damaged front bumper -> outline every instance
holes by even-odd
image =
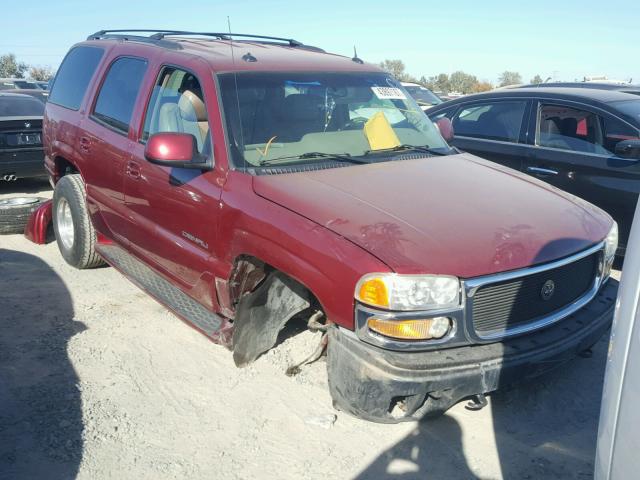
[[[541,374],[571,359],[594,344],[610,326],[619,283],[611,278],[589,304],[568,317],[548,328],[500,342],[423,352],[397,352],[366,344],[357,338],[354,333],[337,327],[330,329],[327,356],[330,390],[336,407],[366,420],[383,423],[394,423],[442,413],[465,397],[493,391],[504,385]]]

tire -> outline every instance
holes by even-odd
[[[24,230],[30,216],[46,199],[39,197],[8,197],[10,198],[0,199],[0,234],[7,234],[24,233]]]
[[[86,205],[86,194],[84,182],[79,174],[71,174],[63,177],[56,184],[53,197],[53,225],[57,244],[61,254],[67,263],[75,268],[82,269],[94,268],[106,264],[95,250],[97,239],[96,233],[89,217]]]

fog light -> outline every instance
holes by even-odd
[[[444,337],[449,331],[451,327],[451,319],[447,317],[437,317],[429,319],[396,320],[394,319],[381,319],[372,317],[368,319],[368,327],[375,332],[388,337],[406,340],[421,340],[438,339]]]

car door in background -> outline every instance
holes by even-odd
[[[607,211],[619,223],[621,252],[627,242],[640,187],[640,161],[616,156],[614,147],[622,140],[639,138],[640,133],[637,129],[606,111],[573,102],[554,100],[539,100],[531,113],[532,119],[530,123],[536,130],[529,136],[533,141],[523,166],[525,172],[586,200]]]
[[[461,105],[452,117],[455,138],[450,143],[462,150],[517,170],[521,169],[523,159],[526,154],[526,136],[527,126],[525,121],[530,101],[526,99],[490,99]]]

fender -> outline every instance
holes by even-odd
[[[25,227],[24,236],[32,242],[40,245],[47,243],[47,232],[52,221],[52,212],[53,204],[52,200],[48,200],[43,203],[31,214]]]

